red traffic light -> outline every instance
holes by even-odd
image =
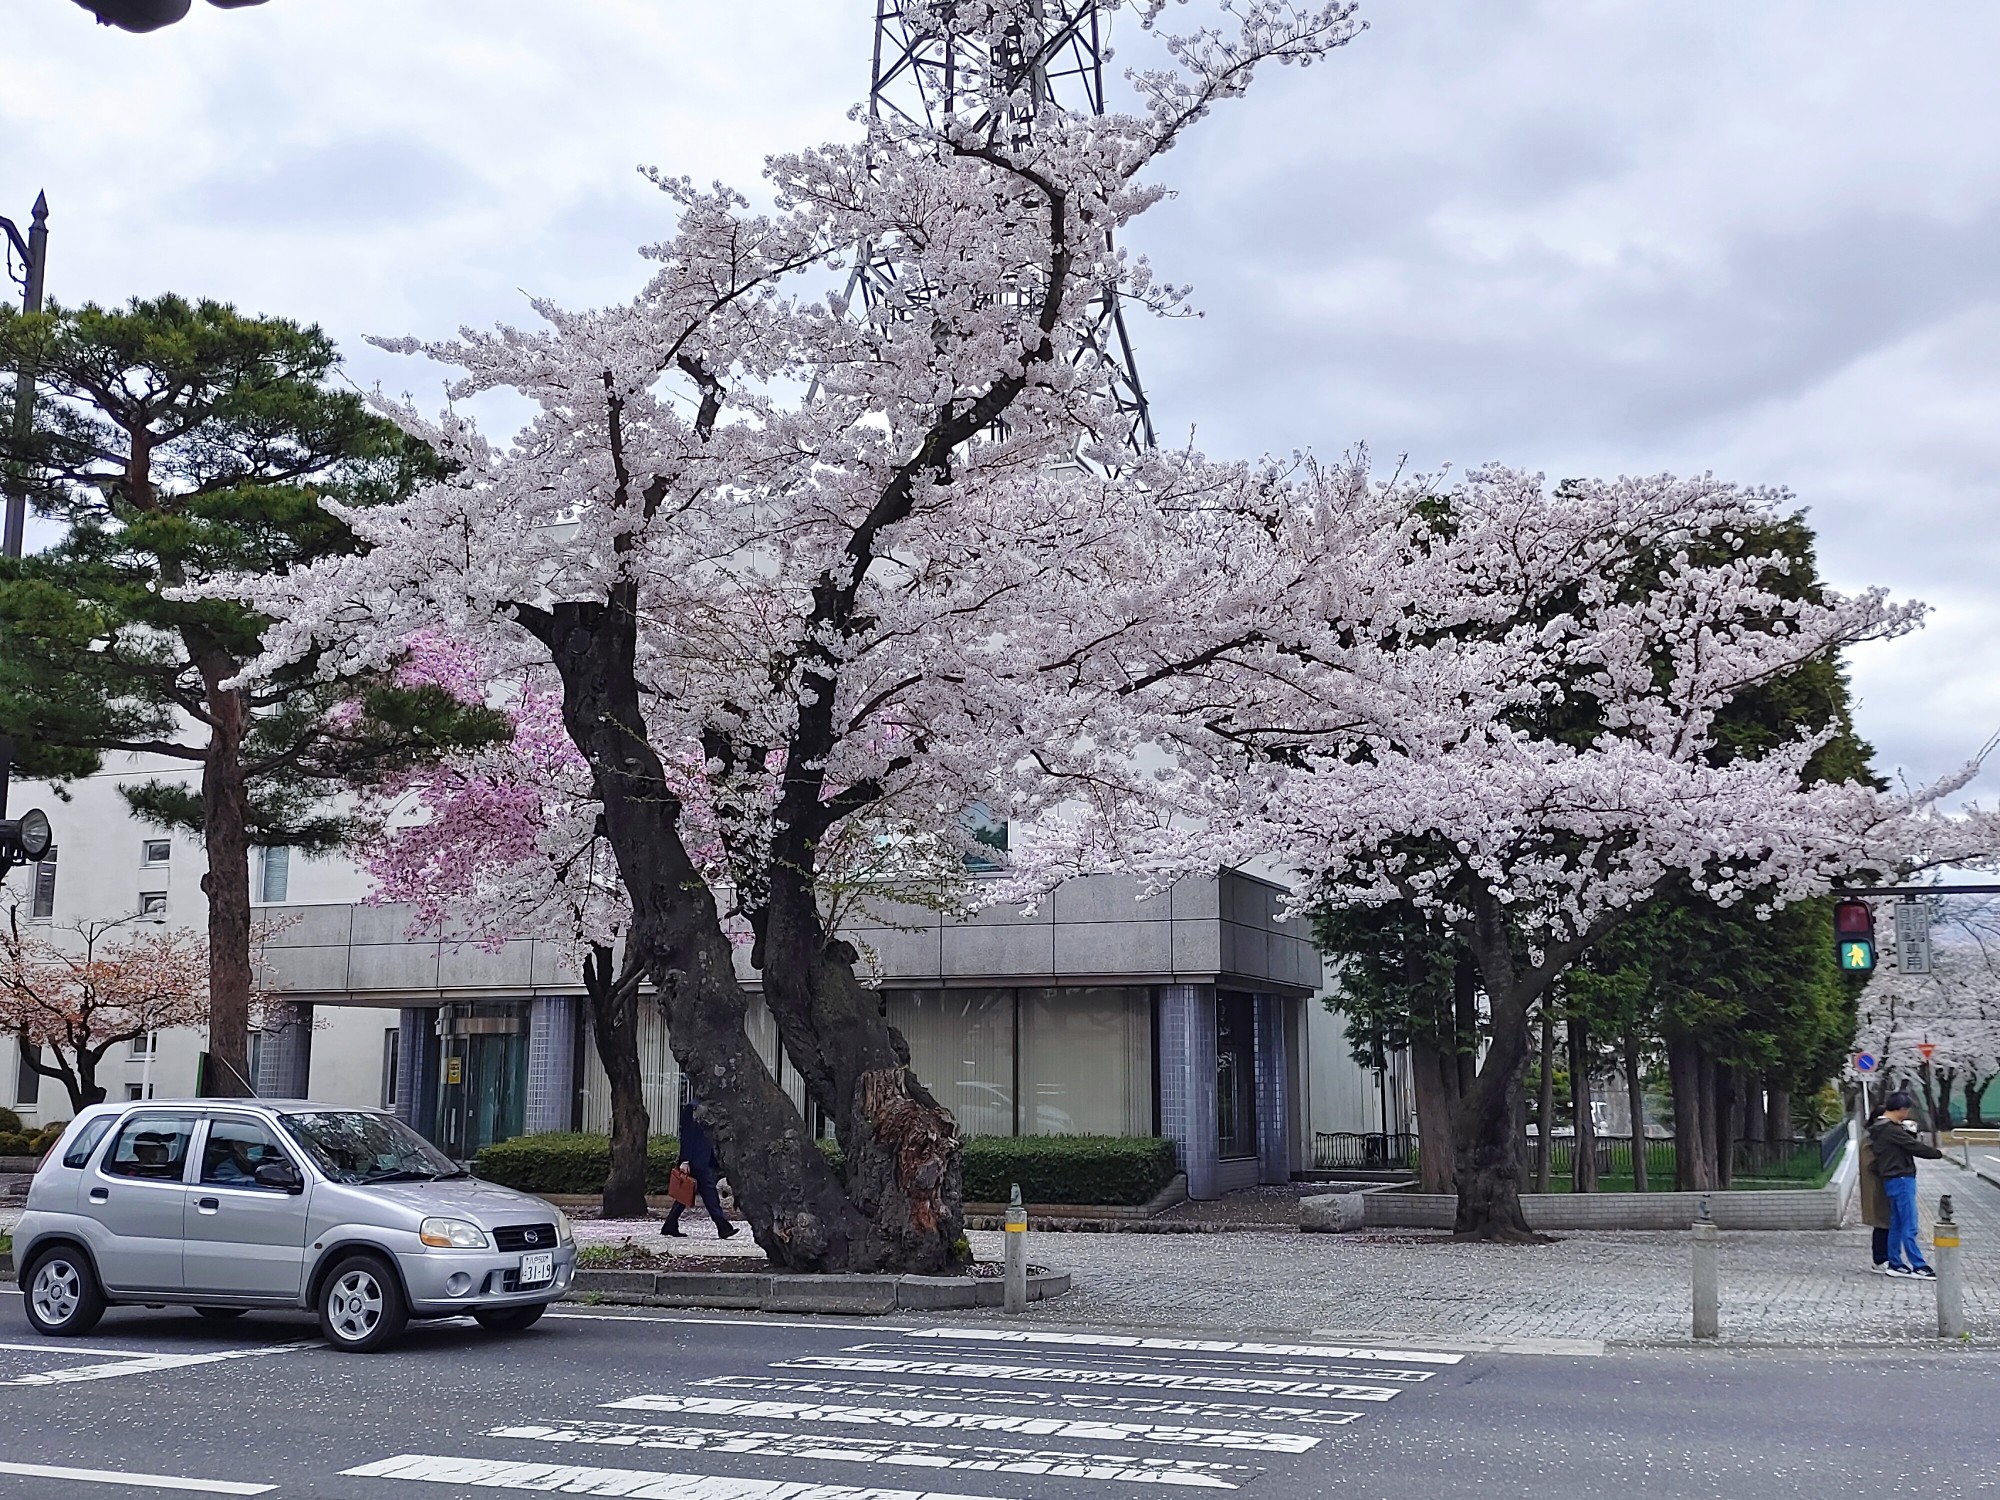
[[[1845,937],[1857,937],[1872,938],[1874,931],[1874,918],[1872,908],[1868,902],[1860,900],[1842,900],[1836,904],[1834,911],[1835,934]]]

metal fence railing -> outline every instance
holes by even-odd
[[[1344,1171],[1415,1170],[1418,1137],[1409,1133],[1338,1133],[1316,1132],[1314,1136],[1314,1169],[1320,1171]]]

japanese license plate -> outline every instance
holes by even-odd
[[[521,1259],[518,1275],[518,1283],[523,1287],[547,1283],[553,1279],[553,1252],[525,1254]]]

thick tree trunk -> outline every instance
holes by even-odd
[[[1767,1115],[1767,1102],[1761,1082],[1755,1075],[1739,1074],[1740,1080],[1746,1085],[1738,1104],[1736,1133],[1739,1139],[1761,1145],[1766,1140]]]
[[[1590,1078],[1590,1038],[1587,1023],[1580,1017],[1573,1016],[1568,1023],[1568,1034],[1575,1136],[1573,1145],[1572,1190],[1577,1193],[1595,1192],[1599,1186]]]
[[[1727,1189],[1733,1184],[1735,1132],[1736,1069],[1710,1057],[1707,1068],[1711,1101],[1708,1113],[1713,1125],[1713,1175],[1718,1188]]]
[[[1966,1125],[1970,1128],[1988,1128],[1984,1112],[1984,1093],[1995,1075],[1989,1075],[1983,1080],[1975,1073],[1969,1073],[1965,1087],[1965,1097]]]
[[[196,657],[206,687],[212,732],[202,779],[203,833],[207,871],[200,883],[208,901],[209,979],[209,1070],[203,1086],[210,1097],[239,1098],[254,1094],[248,1063],[248,1033],[253,982],[250,951],[251,909],[249,894],[249,798],[242,760],[243,743],[249,728],[247,707],[241,693],[221,686],[237,669],[237,664],[211,650]]]
[[[1411,1043],[1412,1079],[1420,1141],[1419,1162],[1419,1189],[1427,1194],[1453,1192],[1453,1158],[1450,1144],[1455,1137],[1459,1100],[1460,1061],[1455,1052],[1414,1037]]]
[[[1540,1019],[1539,1078],[1537,1105],[1537,1139],[1534,1181],[1536,1193],[1549,1193],[1552,1188],[1552,1175],[1555,1095],[1553,1069],[1556,1052],[1554,1010],[1544,998]]]
[[[1627,1088],[1634,1184],[1634,1192],[1643,1193],[1649,1191],[1644,1089],[1641,1076],[1639,1039],[1636,1028],[1626,1030],[1623,1041],[1623,1057]]]
[[[1681,1191],[1711,1191],[1716,1186],[1710,1149],[1712,1134],[1704,1107],[1707,1071],[1702,1050],[1690,1035],[1674,1031],[1666,1036],[1670,1084],[1673,1100],[1675,1152],[1675,1189]]]
[[[605,1219],[642,1219],[648,1217],[646,1173],[650,1122],[645,1103],[637,1034],[639,988],[637,971],[619,977],[612,973],[613,956],[608,948],[596,945],[584,963],[593,1041],[607,1076],[610,1107],[609,1167],[600,1209]]]
[[[1939,1116],[1932,1063],[1925,1061],[1920,1066],[1919,1075],[1926,1114],[1925,1122],[1934,1144],[1939,1127]]]
[[[1490,1003],[1490,1036],[1485,1058],[1461,1102],[1455,1151],[1456,1233],[1463,1238],[1532,1242],[1542,1239],[1528,1227],[1520,1202],[1522,1136],[1519,1121],[1522,1086],[1530,1051],[1529,1009],[1548,987],[1548,967],[1523,976],[1516,969],[1505,914],[1498,900],[1485,892],[1473,896],[1474,916],[1467,939]],[[1556,954],[1558,967],[1574,955]]]
[[[1764,1137],[1768,1142],[1787,1143],[1794,1139],[1794,1131],[1790,1090],[1779,1079],[1767,1079]]]
[[[749,1000],[735,973],[733,952],[712,894],[680,838],[680,804],[648,739],[634,672],[636,624],[629,585],[604,604],[564,603],[547,612],[520,609],[522,619],[543,633],[563,686],[565,728],[592,769],[606,829],[634,913],[626,944],[630,962],[652,983],[665,1011],[672,1049],[709,1121],[717,1154],[759,1244],[775,1264],[793,1271],[865,1271],[921,1268],[896,1265],[861,1209],[849,1198],[798,1112],[750,1041],[744,1027]]]

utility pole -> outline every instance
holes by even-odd
[[[930,9],[914,14],[907,0],[878,0],[867,114],[874,120],[889,116],[933,127],[962,106],[968,83],[1022,77],[1028,84],[1006,124],[1016,144],[1026,143],[1041,109],[1051,107],[1089,116],[1105,114],[1104,68],[1108,23],[1096,0],[1042,0],[1037,36],[1016,32],[991,51],[976,30],[957,31],[947,19],[941,27]],[[1123,446],[1138,454],[1154,448],[1154,429],[1116,287],[1105,287],[1092,304],[1088,341],[1080,359],[1094,365],[1093,376],[1114,400],[1121,421]],[[896,283],[894,261],[866,244],[859,250],[853,282],[870,308],[893,293]]]
[[[16,278],[24,288],[23,308],[29,315],[42,311],[48,242],[48,207],[45,192],[39,194],[33,208],[30,227],[25,237],[12,220],[0,216],[9,244],[10,275],[14,256],[23,262],[23,270]],[[3,528],[0,532],[0,556],[19,558],[23,553],[28,483],[25,469],[19,469],[8,477]],[[24,364],[17,372],[13,415],[13,438],[17,451],[25,448],[32,434],[34,399],[34,370]]]

